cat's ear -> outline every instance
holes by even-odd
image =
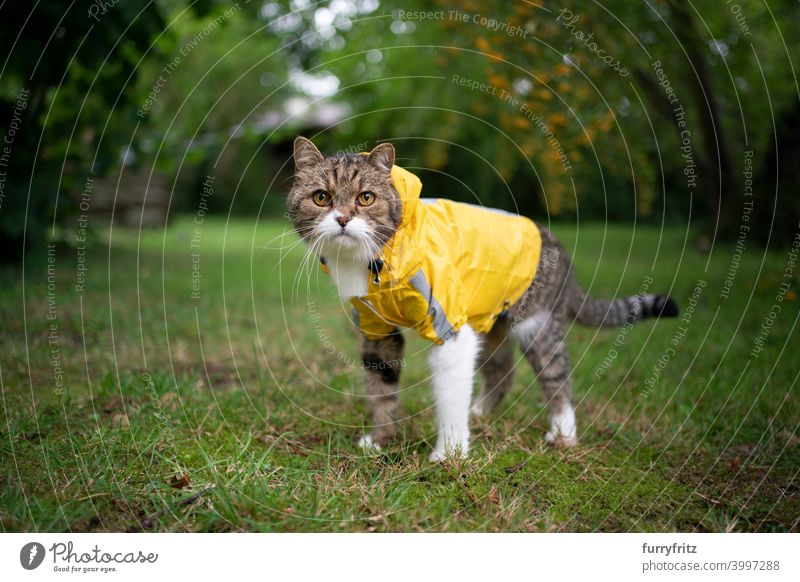
[[[294,142],[294,154],[295,170],[299,171],[305,168],[319,163],[324,161],[324,157],[311,141],[304,137],[298,136]]]
[[[374,148],[368,155],[368,161],[382,169],[391,171],[393,165],[395,160],[395,151],[394,146],[390,143],[382,143]]]

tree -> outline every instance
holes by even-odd
[[[772,158],[774,121],[795,108],[799,96],[790,58],[796,58],[800,36],[791,1],[775,3],[772,8],[760,0],[745,0],[735,3],[667,0],[633,3],[616,0],[568,5],[549,1],[497,3],[490,8],[480,2],[439,0],[433,5],[421,2],[385,2],[370,16],[349,15],[350,26],[336,28],[337,43],[322,43],[308,63],[309,69],[332,71],[341,82],[336,98],[351,104],[358,115],[319,137],[330,148],[362,138],[402,139],[399,152],[436,171],[448,170],[464,182],[478,186],[482,201],[560,216],[578,211],[598,217],[702,216],[710,234],[720,221],[723,235],[736,234],[745,203],[743,171],[749,155],[761,172]],[[756,204],[766,213],[770,197],[758,186]],[[313,23],[315,11],[329,8],[315,5],[305,11],[304,22]],[[492,168],[509,184],[516,193],[512,200]],[[527,201],[532,188],[540,205]]]
[[[144,0],[136,0],[105,8],[102,3],[81,0],[69,5],[54,3],[5,3],[0,10],[0,30],[5,58],[0,73],[0,131],[8,146],[0,214],[0,261],[21,260],[27,233],[27,247],[36,246],[45,238],[47,228],[54,228],[65,216],[66,212],[57,212],[56,203],[80,189],[87,174],[101,171],[102,165],[116,156],[119,145],[113,138],[121,127],[135,125],[131,115],[114,116],[106,132],[102,131],[112,108],[129,104],[130,93],[124,89],[138,71],[136,65],[150,48],[152,38],[162,30],[164,24],[155,5]]]

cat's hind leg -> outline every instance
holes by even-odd
[[[507,316],[496,322],[490,331],[485,337],[479,360],[479,368],[483,377],[483,384],[480,392],[474,400],[471,411],[476,417],[491,413],[501,401],[512,385],[514,376],[514,348],[512,340],[508,336],[510,326]]]
[[[546,442],[557,446],[570,447],[577,443],[577,434],[574,410],[572,404],[571,375],[562,323],[550,312],[541,311],[527,319],[517,328],[521,347],[536,374],[548,404],[550,423],[550,430],[545,437]]]

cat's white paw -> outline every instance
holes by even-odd
[[[568,436],[562,435],[559,433],[553,433],[552,431],[545,434],[545,442],[558,448],[570,448],[577,445],[577,437],[574,435]]]
[[[471,406],[470,413],[475,417],[482,417],[485,413],[484,408],[482,402],[476,402]]]
[[[455,458],[466,459],[468,455],[468,443],[461,444],[463,445],[453,447],[449,446],[446,448],[437,446],[427,459],[432,462],[440,462],[449,458],[453,459]]]
[[[446,457],[446,455],[445,451],[434,451],[429,455],[428,460],[431,462],[439,462],[443,461]]]
[[[568,448],[577,445],[577,431],[574,410],[571,405],[565,405],[560,412],[551,416],[551,426],[550,430],[545,436],[545,441],[549,444],[559,447]]]
[[[365,434],[360,438],[358,442],[358,446],[363,450],[369,452],[381,452],[381,446],[377,443],[374,442],[372,436],[369,434]]]

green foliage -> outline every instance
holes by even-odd
[[[122,136],[129,136],[133,124],[131,92],[126,86],[135,76],[138,62],[148,51],[151,40],[164,26],[157,9],[144,9],[150,3],[143,0],[122,3],[101,13],[96,2],[81,0],[66,7],[58,3],[6,3],[0,10],[0,35],[7,60],[0,76],[0,135],[5,137],[13,127],[14,111],[20,91],[26,92],[25,108],[9,153],[11,160],[5,184],[5,198],[0,209],[0,261],[21,259],[23,235],[27,231],[27,247],[37,247],[46,236],[45,228],[65,219],[71,212],[70,197],[79,191],[87,173],[99,173],[118,156]],[[46,235],[52,237],[56,231],[51,230]]]
[[[556,216],[577,213],[584,217],[622,219],[700,214],[712,223],[721,203],[724,221],[736,222],[742,207],[744,151],[754,150],[755,170],[774,175],[774,119],[797,102],[798,32],[791,2],[778,3],[772,10],[759,0],[750,0],[720,9],[719,2],[705,1],[688,5],[678,1],[585,3],[569,7],[557,2],[484,4],[469,1],[399,2],[384,0],[375,13],[350,15],[352,25],[321,45],[311,61],[312,70],[330,70],[342,81],[335,98],[352,104],[355,115],[319,136],[328,150],[365,140],[393,139],[399,142],[401,157],[435,171],[446,171],[476,189],[480,202]],[[474,197],[452,179],[430,174],[425,181],[438,194]],[[757,206],[771,218],[770,191],[762,181],[757,189]],[[788,201],[799,184],[788,177],[781,186],[781,201]],[[689,131],[691,161],[683,156],[681,130]],[[679,100],[670,104],[663,88],[668,84]],[[683,106],[685,126],[678,126],[675,107]],[[567,170],[559,148],[563,148],[571,165]],[[329,10],[315,5],[305,12]],[[693,185],[684,171],[696,177]]]
[[[365,149],[386,138],[397,142],[400,161],[419,169],[427,192],[512,209],[537,217],[660,221],[700,216],[710,228],[719,219],[724,232],[735,232],[742,212],[745,152],[753,151],[756,198],[753,239],[793,232],[800,214],[796,192],[800,178],[792,169],[800,151],[784,127],[800,122],[797,78],[800,31],[794,3],[742,0],[734,4],[705,0],[688,4],[675,0],[635,3],[613,0],[580,4],[508,2],[488,6],[469,0],[398,0],[240,2],[164,0],[158,3],[124,2],[108,6],[84,0],[71,5],[11,3],[3,6],[0,26],[8,60],[0,78],[0,129],[7,133],[20,88],[29,92],[0,211],[1,253],[18,257],[22,233],[27,227],[31,245],[43,240],[46,225],[57,226],[69,217],[87,175],[116,171],[123,162],[165,174],[173,190],[173,211],[194,210],[204,176],[218,177],[210,210],[225,213],[280,212],[294,134],[310,134],[328,151]],[[677,123],[675,107],[684,108],[683,128]],[[325,107],[337,109],[334,115],[318,115]],[[669,103],[667,84],[678,100]]]
[[[160,38],[157,43],[159,57],[145,61],[137,88],[140,101],[139,113],[146,123],[138,144],[140,163],[154,166],[173,180],[178,191],[176,202],[178,210],[195,207],[199,191],[198,185],[206,174],[215,175],[217,187],[210,209],[222,212],[254,213],[260,209],[268,185],[281,168],[266,142],[284,137],[292,130],[277,125],[274,118],[283,116],[283,105],[287,95],[284,38],[270,33],[266,19],[258,14],[258,5],[238,3],[211,5],[201,16],[176,2],[167,15],[170,34]]]

